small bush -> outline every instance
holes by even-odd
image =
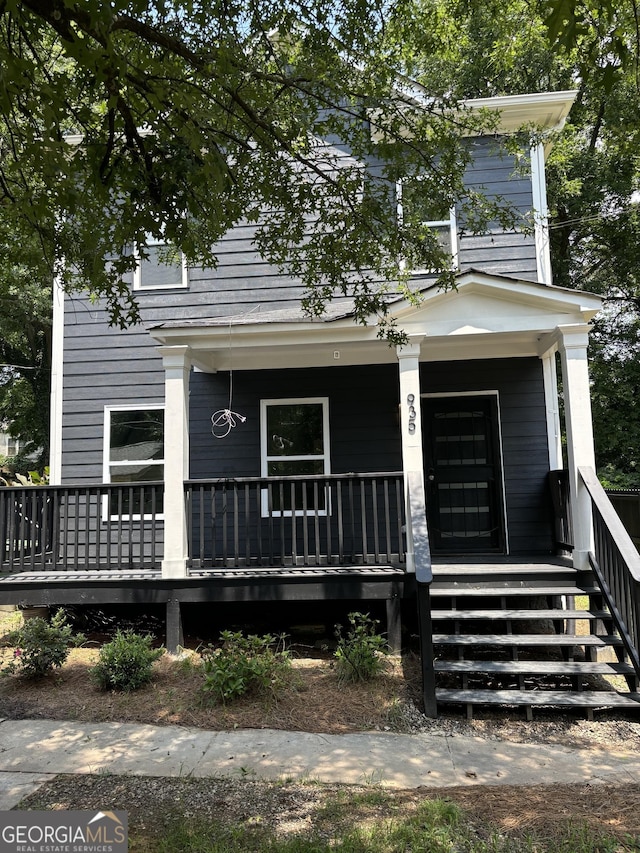
[[[345,636],[341,625],[336,626],[335,634],[338,644],[334,655],[336,659],[336,671],[338,678],[341,682],[349,682],[368,681],[374,678],[384,670],[384,655],[388,654],[388,646],[384,637],[377,633],[378,621],[370,618],[368,614],[353,612],[348,615],[350,627]]]
[[[40,617],[36,617],[25,621],[21,628],[11,632],[5,637],[8,644],[14,646],[13,660],[3,669],[4,673],[12,674],[16,673],[29,678],[41,678],[51,673],[54,668],[60,668],[68,657],[71,646],[81,644],[86,640],[83,634],[74,635],[72,628],[68,625],[64,612],[60,609],[52,618],[50,622]]]
[[[90,675],[101,689],[128,691],[134,690],[149,682],[152,677],[152,664],[165,653],[163,649],[153,649],[151,645],[153,638],[149,635],[143,635],[130,631],[117,631],[115,638],[101,648],[98,662],[90,671]]]
[[[250,635],[246,637],[239,632],[223,631],[221,635],[222,645],[219,649],[209,646],[202,650],[204,679],[202,690],[205,696],[214,701],[224,703],[251,692],[266,695],[276,698],[290,682],[291,661],[288,653],[283,647],[283,638],[272,635]]]

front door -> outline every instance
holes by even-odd
[[[423,405],[425,478],[427,494],[427,510],[431,547],[434,552],[447,553],[503,552],[505,542],[498,426],[497,401],[495,396],[470,396],[425,398]]]

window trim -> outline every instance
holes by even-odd
[[[134,411],[165,411],[165,406],[161,404],[152,404],[145,406],[137,404],[110,404],[104,406],[103,449],[103,484],[108,485],[115,485],[111,479],[111,466],[115,467],[129,465],[133,462],[151,462],[155,464],[162,464],[164,481],[166,458],[166,446],[163,435],[163,456],[161,460],[121,460],[115,463],[111,461],[110,456],[111,446],[110,442],[111,434],[111,416],[113,412]],[[125,521],[158,520],[164,520],[164,512],[158,513],[154,516],[147,514],[127,514],[109,513],[108,496],[104,495],[102,501],[102,521]]]
[[[136,259],[136,267],[133,273],[133,291],[140,291],[169,290],[183,289],[187,288],[189,284],[188,267],[184,253],[180,251],[181,261],[181,283],[155,284],[144,284],[142,281],[142,264],[138,245],[135,245],[133,251],[134,258]],[[146,246],[156,248],[170,245],[164,240],[154,238],[150,235],[147,235]]]
[[[440,220],[425,220],[420,223],[434,230],[449,225],[451,246],[451,269],[459,269],[459,250],[456,209],[454,205],[449,208],[449,218]],[[410,179],[406,177],[399,179],[396,183],[396,194],[397,214],[398,220],[402,225],[403,219],[403,207],[402,196],[404,183]],[[408,271],[413,275],[422,274],[435,274],[436,270],[428,268],[413,268]],[[401,258],[400,265],[404,271],[407,267],[406,260]],[[410,180],[423,180],[421,176],[417,175],[412,177]]]
[[[260,399],[260,442],[261,476],[269,479],[268,468],[269,462],[285,459],[292,461],[316,461],[322,459],[323,463],[323,475],[331,474],[330,450],[329,397],[300,397],[298,398],[284,398]],[[303,454],[295,456],[276,456],[267,453],[268,440],[267,431],[267,411],[270,406],[314,405],[321,404],[322,408],[323,454]],[[268,504],[268,490],[264,487],[261,491],[261,517],[291,517],[295,514],[290,510],[270,510]],[[325,489],[325,509],[311,510],[296,509],[295,517],[313,516],[323,517],[331,514],[330,497],[330,489]]]

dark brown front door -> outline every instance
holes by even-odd
[[[425,477],[427,493],[427,509],[431,546],[434,552],[447,553],[466,553],[499,552],[504,550],[504,516],[502,502],[502,484],[498,436],[497,400],[494,396],[470,396],[426,398],[423,403]]]

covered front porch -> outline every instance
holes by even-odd
[[[164,479],[158,482],[60,485],[61,471],[53,469],[54,486],[0,490],[1,601],[9,603],[161,603],[166,606],[168,648],[181,646],[181,605],[186,602],[385,601],[390,644],[400,649],[402,602],[418,612],[427,711],[437,712],[435,645],[471,647],[489,641],[509,650],[514,663],[530,639],[517,639],[511,623],[537,619],[536,598],[575,646],[569,622],[580,617],[566,597],[585,593],[590,605],[582,616],[594,626],[605,619],[629,656],[638,653],[636,567],[628,553],[621,562],[601,557],[618,547],[619,531],[599,544],[593,533],[594,492],[588,472],[594,468],[587,359],[588,323],[600,304],[596,296],[470,271],[460,275],[456,291],[425,290],[421,305],[394,302],[393,313],[407,340],[397,348],[378,338],[376,326],[355,326],[348,305],[335,305],[331,315],[317,322],[286,312],[191,322],[176,321],[151,329],[164,364]],[[321,427],[320,451],[274,454],[268,446],[294,447],[284,431],[272,435],[269,407],[297,406],[311,406]],[[563,461],[556,370],[562,371],[567,454]],[[230,427],[229,435],[211,435],[211,418],[220,410]],[[494,671],[525,680],[529,669],[496,663]],[[457,622],[449,633],[434,632],[433,618]],[[283,470],[291,460],[312,464],[303,474]],[[466,635],[461,626],[481,620],[481,633]],[[232,389],[241,386],[243,408],[235,412]],[[476,664],[460,665],[454,669],[465,680]],[[245,431],[231,423],[250,410]],[[583,690],[582,667],[570,666],[579,679],[577,693]],[[571,556],[558,564],[558,549]],[[477,598],[486,600],[479,609],[470,605]],[[432,609],[434,595],[445,607]],[[540,672],[547,663],[534,659]]]
[[[162,510],[161,484],[79,487],[39,487],[0,490],[0,535],[3,542],[0,602],[36,606],[123,604],[165,606],[168,649],[175,652],[183,645],[181,608],[186,604],[241,605],[259,602],[267,612],[274,603],[359,602],[358,609],[385,606],[387,639],[394,652],[403,648],[402,611],[411,608],[416,616],[423,672],[423,697],[426,714],[434,716],[447,704],[464,704],[470,717],[476,705],[524,706],[530,719],[534,707],[613,708],[640,709],[640,559],[591,470],[580,469],[580,488],[589,504],[596,531],[588,569],[577,569],[564,557],[531,558],[489,555],[430,559],[422,518],[412,518],[411,505],[404,511],[400,473],[315,479],[283,478],[274,488],[294,494],[302,487],[330,499],[337,532],[337,549],[327,546],[334,539],[332,520],[310,526],[293,513],[257,521],[258,530],[246,531],[246,513],[261,519],[263,480],[197,482],[184,484],[191,524],[186,576],[170,579],[162,573],[162,521],[153,510]],[[552,472],[558,550],[571,550],[572,528],[566,472]],[[628,690],[591,690],[593,678],[626,678]],[[105,519],[104,512],[111,506],[136,510],[126,519]],[[414,534],[414,573],[407,570],[405,536]],[[590,630],[575,633],[578,620]],[[540,633],[541,623],[554,627]]]

